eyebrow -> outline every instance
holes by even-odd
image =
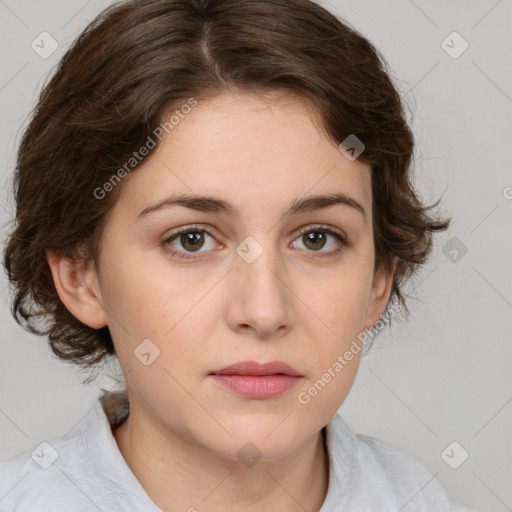
[[[220,198],[208,196],[197,196],[185,194],[178,194],[166,198],[145,208],[138,214],[138,219],[153,212],[174,206],[182,206],[197,211],[209,213],[221,213],[232,216],[240,215],[241,209],[234,205]],[[335,205],[344,205],[353,208],[361,214],[366,224],[367,219],[367,215],[363,206],[353,198],[346,194],[340,192],[331,194],[310,196],[292,201],[290,205],[282,211],[282,217],[290,216],[313,211],[326,209]]]

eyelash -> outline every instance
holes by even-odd
[[[335,256],[348,245],[346,238],[342,235],[326,227],[319,225],[314,225],[302,229],[296,238],[298,238],[306,233],[315,232],[321,232],[326,233],[332,236],[340,242],[340,247],[327,253],[319,253],[322,255],[315,254],[316,251],[307,251],[311,253],[311,257],[315,259],[322,258],[329,258]],[[198,225],[190,225],[178,229],[162,241],[161,245],[164,247],[180,235],[186,233],[205,233],[214,238],[216,236],[207,229]],[[169,254],[171,258],[176,257],[180,259],[197,259],[202,258],[197,256],[190,256],[182,251],[163,249]]]

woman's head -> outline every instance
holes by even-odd
[[[270,428],[282,414],[284,405],[294,405],[299,411],[287,425],[297,442],[329,419],[343,401],[356,374],[360,353],[342,364],[339,360],[366,327],[370,329],[393,298],[405,306],[401,285],[426,260],[431,248],[431,233],[449,225],[430,218],[411,185],[410,166],[414,142],[398,95],[374,46],[317,4],[304,0],[138,1],[113,6],[93,21],[65,55],[42,94],[20,146],[15,177],[17,207],[15,225],[5,252],[5,265],[16,292],[12,308],[17,320],[39,334],[47,334],[55,355],[86,367],[93,365],[109,354],[117,354],[128,383],[145,407],[184,436],[222,452],[225,448],[213,423],[210,431],[201,431],[200,408],[190,408],[190,394],[215,408],[219,421],[235,434],[263,432],[256,418]],[[327,372],[334,382],[297,405],[298,389],[275,401],[248,401],[225,395],[211,384],[208,374],[221,366],[252,359],[262,362],[279,359],[293,365],[304,375],[302,391],[307,390]],[[282,439],[275,435],[271,441],[258,437],[259,446],[276,455]],[[189,197],[177,205],[146,211],[152,206],[176,195]],[[338,146],[349,137],[363,151],[355,158]],[[304,201],[312,196],[338,196],[334,206]],[[189,234],[175,235],[178,227],[186,227]],[[186,257],[168,255],[173,249]]]

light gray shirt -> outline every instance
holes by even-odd
[[[125,461],[111,431],[125,420],[129,412],[126,393],[115,392],[99,399],[89,413],[85,425],[65,436],[46,441],[24,452],[0,462],[0,512],[87,512],[91,511],[114,512],[126,511],[163,512],[150,498]],[[329,482],[327,495],[319,512],[472,512],[469,508],[450,503],[446,494],[432,473],[417,459],[373,437],[354,433],[337,413],[326,427],[326,439],[329,458]],[[207,511],[198,497],[198,504],[190,503],[199,511]]]

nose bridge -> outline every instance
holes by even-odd
[[[289,323],[291,310],[291,297],[286,283],[285,266],[278,247],[272,240],[270,236],[257,238],[249,236],[236,247],[237,256],[234,275],[236,292],[235,294],[241,316],[239,319],[242,323],[252,325],[256,330],[267,329],[277,329],[280,325]]]
[[[282,271],[281,258],[278,249],[272,241],[270,236],[266,237],[260,236],[258,240],[251,236],[247,236],[236,248],[238,259],[236,264],[237,274],[245,283],[264,291],[269,288],[276,289],[267,291],[274,292],[282,286],[282,282],[279,278],[278,274]]]

